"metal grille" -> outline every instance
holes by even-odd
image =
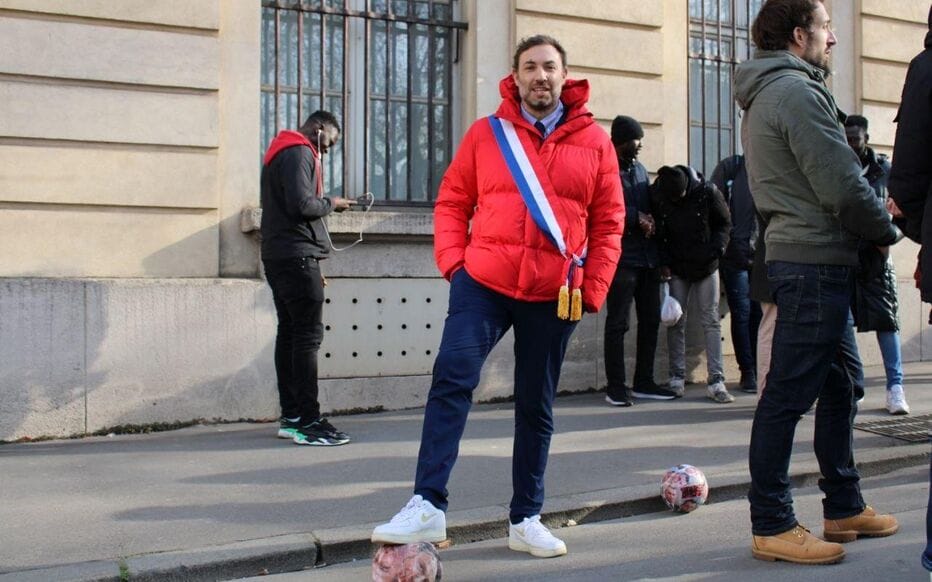
[[[735,65],[751,57],[750,27],[764,0],[689,0],[689,164],[708,177],[721,159],[742,152],[738,133],[739,111],[734,101],[732,88]]]
[[[343,137],[325,159],[324,188],[327,193],[352,197],[371,191],[379,204],[430,204],[452,154],[456,99],[454,68],[459,61],[459,36],[468,26],[454,19],[457,0],[262,0],[261,137],[264,146],[282,128],[296,129],[313,110],[324,109],[336,115],[343,123]]]
[[[910,442],[925,442],[930,440],[930,428],[932,428],[932,414],[908,417],[904,416],[888,420],[855,423],[853,428]]]

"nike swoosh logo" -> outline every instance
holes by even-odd
[[[428,514],[424,513],[422,513],[420,517],[421,522],[424,524],[428,523],[432,518],[432,516]]]

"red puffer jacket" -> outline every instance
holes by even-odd
[[[565,260],[533,220],[506,165],[487,119],[482,117],[468,131],[441,183],[435,207],[434,228],[435,259],[443,276],[449,280],[454,272],[464,265],[471,277],[492,290],[515,299],[535,302],[556,301],[562,281]],[[542,144],[537,131],[521,116],[518,88],[510,74],[499,83],[503,101],[495,116],[513,122],[521,141],[536,146],[557,197],[549,200],[570,252],[578,252],[588,238],[588,256],[585,262],[582,286],[583,307],[588,312],[597,312],[605,299],[619,259],[625,212],[616,154],[607,133],[596,124],[585,106],[589,96],[589,86],[586,80],[566,80],[560,97],[566,109],[565,120]]]

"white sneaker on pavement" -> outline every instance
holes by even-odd
[[[511,550],[527,552],[536,557],[544,558],[561,556],[568,552],[564,542],[552,535],[548,528],[540,522],[540,515],[524,519],[520,524],[510,524],[508,545]]]
[[[387,523],[376,527],[373,531],[370,541],[378,543],[405,544],[420,542],[440,542],[446,540],[445,513],[419,495],[414,495],[404,507]]]
[[[904,390],[902,385],[896,384],[886,391],[886,406],[889,413],[893,415],[905,415],[909,414],[910,410],[905,398]]]
[[[718,403],[729,403],[734,402],[734,398],[727,390],[723,382],[719,381],[708,385],[707,388],[709,398]]]

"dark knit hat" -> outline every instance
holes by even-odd
[[[642,139],[644,135],[643,129],[638,121],[629,116],[619,115],[613,121],[611,127],[611,141],[615,144],[621,144],[634,139]]]
[[[686,191],[688,184],[688,178],[685,172],[679,167],[663,166],[657,172],[657,176],[653,184],[656,194],[668,200],[676,200]]]

